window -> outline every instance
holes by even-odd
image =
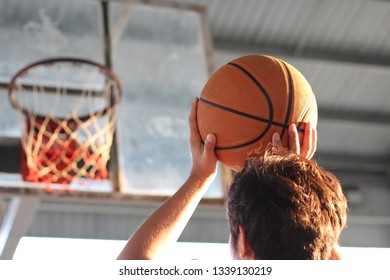
[[[0,55],[0,152],[3,157],[14,158],[14,164],[12,168],[0,166],[0,172],[14,172],[18,177],[18,156],[9,156],[9,138],[14,147],[18,147],[18,140],[21,134],[17,113],[10,105],[7,99],[7,86],[12,75],[25,66],[40,59],[62,56],[87,59],[106,65],[104,38],[109,35],[104,33],[104,12],[108,12],[110,29],[111,56],[114,70],[119,76],[123,85],[124,95],[117,112],[117,141],[119,169],[113,168],[109,172],[118,173],[121,178],[121,191],[132,194],[170,195],[180,187],[190,172],[191,163],[188,143],[189,133],[187,118],[192,100],[199,95],[208,77],[211,67],[211,45],[201,9],[165,5],[159,6],[120,2],[110,2],[105,6],[98,2],[65,0],[61,1],[40,0],[36,1],[19,0],[6,3],[0,11],[0,40],[2,44],[2,51]],[[206,196],[210,198],[222,198],[223,194],[220,180],[216,180]],[[0,182],[5,180],[6,176],[0,174]]]

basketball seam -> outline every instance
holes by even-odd
[[[233,113],[239,115],[258,121],[269,123],[268,120],[255,116],[235,110],[215,103],[203,98],[201,98],[198,100],[208,105],[218,108],[222,110],[228,111]],[[266,131],[256,138],[248,142],[246,142],[242,144],[232,146],[222,147],[215,147],[215,150],[226,150],[239,148],[247,146],[252,144],[256,142],[264,136],[264,134],[269,130],[266,130]],[[271,125],[282,127],[284,126],[283,124],[275,122],[271,122]]]
[[[228,111],[244,116],[248,117],[253,116],[250,118],[259,120],[264,122],[268,124],[264,130],[259,136],[254,139],[250,141],[245,143],[232,146],[224,147],[215,147],[216,150],[224,150],[235,149],[243,147],[248,146],[260,140],[269,130],[273,124],[273,112],[272,101],[264,87],[260,83],[250,72],[243,67],[237,64],[231,62],[227,64],[237,68],[243,72],[247,76],[251,79],[264,95],[266,99],[269,106],[270,111],[270,115],[269,120],[260,118],[232,109],[225,107],[225,108],[221,105],[213,103],[215,107],[219,107],[221,109],[229,109]],[[211,101],[207,102],[203,98],[203,102],[208,103],[210,106]]]
[[[287,74],[288,82],[288,102],[286,115],[284,123],[283,129],[280,136],[283,138],[285,132],[288,125],[291,113],[291,109],[293,100],[293,89],[292,85],[293,83],[290,72],[287,66],[284,62],[279,60],[279,61],[283,66]]]
[[[269,105],[270,112],[270,116],[268,122],[271,123],[273,119],[273,106],[272,101],[269,95],[265,89],[257,79],[247,70],[241,66],[237,64],[231,62],[227,64],[230,65],[231,65],[239,69],[247,75],[256,85],[261,91],[264,95]]]
[[[199,101],[200,101],[211,106],[218,108],[222,110],[228,111],[235,114],[251,119],[262,122],[267,123],[271,123],[271,125],[273,125],[282,127],[286,126],[283,124],[278,122],[272,121],[271,122],[268,120],[267,119],[256,116],[246,113],[227,107],[224,106],[201,97],[200,96]]]

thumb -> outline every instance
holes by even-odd
[[[204,142],[206,152],[213,152],[215,147],[216,141],[216,136],[213,134],[208,134],[205,140],[205,144]]]

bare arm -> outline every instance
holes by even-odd
[[[205,143],[203,143],[198,131],[196,115],[198,101],[196,98],[192,105],[191,112],[189,117],[190,133],[190,144],[192,159],[192,169],[189,177],[180,189],[170,198],[165,202],[149,217],[145,221],[129,240],[120,254],[117,259],[154,259],[176,242],[192,215],[201,199],[209,187],[216,174],[217,159],[214,150],[216,139],[214,135],[208,135]]]

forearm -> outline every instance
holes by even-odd
[[[208,178],[198,179],[191,176],[177,192],[157,209],[141,226],[128,241],[125,247],[118,257],[118,259],[154,259],[161,253],[171,245],[177,241],[196,208],[211,182],[213,178]]]
[[[210,133],[203,142],[198,130],[196,116],[198,100],[197,97],[192,104],[189,120],[190,132],[190,144],[192,159],[192,164],[191,175],[179,190],[153,213],[141,226],[129,240],[117,259],[154,259],[171,245],[176,242],[196,208],[198,204],[210,185],[216,174],[217,158],[214,150],[216,142],[216,136]]]

